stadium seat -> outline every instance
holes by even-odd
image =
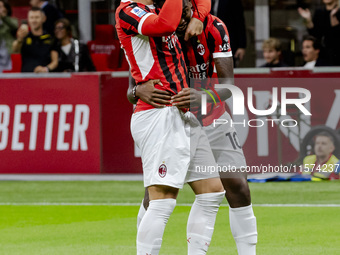
[[[100,72],[107,71],[114,71],[107,66],[109,66],[108,61],[108,56],[107,54],[93,53],[91,56],[93,63],[96,69],[96,71]]]
[[[22,22],[27,20],[27,16],[28,12],[31,8],[31,6],[13,6],[12,9],[12,17],[17,18],[19,23],[19,27],[22,23]]]
[[[12,68],[11,70],[4,70],[3,73],[16,73],[21,72],[21,68],[22,64],[21,54],[11,54]]]
[[[88,46],[90,54],[106,54],[108,58],[105,62],[108,65],[104,67],[102,62],[100,69],[108,69],[112,71],[119,69],[120,45],[119,41],[115,37],[115,31],[113,25],[96,25],[95,30],[95,40],[88,42]],[[98,59],[104,56],[94,56]]]

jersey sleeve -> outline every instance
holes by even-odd
[[[208,14],[210,13],[211,7],[211,0],[191,0],[193,8],[193,18],[196,18],[203,22]]]
[[[214,58],[232,57],[232,53],[231,49],[230,42],[229,34],[227,28],[223,22],[219,19],[216,17],[212,17],[212,22],[211,20],[210,28],[208,33],[209,43],[212,44],[209,48],[214,49],[212,53]]]
[[[151,15],[156,15],[152,13],[135,4],[131,4],[120,10],[119,15],[119,24],[122,29],[125,33],[129,35],[140,34],[140,32],[142,25],[146,18],[150,16]]]
[[[120,24],[123,31],[127,34],[139,34],[147,36],[157,37],[170,35],[175,32],[178,25],[180,21],[182,13],[182,0],[172,0],[170,1],[166,1],[163,7],[158,15],[143,8],[139,6],[134,3],[124,8],[119,12]]]

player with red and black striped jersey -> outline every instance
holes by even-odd
[[[228,31],[226,27],[222,21],[213,15],[208,15],[204,20],[204,29],[202,34],[191,38],[186,42],[182,39],[189,20],[183,19],[177,31],[183,48],[189,75],[194,84],[196,89],[202,87],[210,91],[218,102],[213,85],[219,83],[234,84],[233,76],[233,63]],[[251,203],[250,192],[246,174],[238,173],[236,176],[229,173],[221,173],[221,179],[226,191],[226,197],[230,205],[229,209],[230,225],[234,238],[236,242],[239,255],[251,255],[256,254],[257,233],[256,222]],[[219,89],[218,94],[221,98],[222,103],[214,105],[212,98],[208,106],[208,114],[202,117],[203,128],[208,136],[211,147],[218,165],[233,165],[236,169],[246,165],[244,154],[238,140],[235,128],[227,125],[223,125],[216,128],[212,125],[214,119],[221,119],[230,121],[232,119],[226,110],[224,101],[230,96],[229,91]],[[188,107],[192,110],[194,105],[201,106],[201,94],[198,90],[186,88],[172,99],[170,94],[164,94],[160,95],[154,86],[158,81],[154,80],[136,87],[136,95],[142,99],[155,107],[161,107],[172,102],[174,106],[177,102],[177,107]],[[148,195],[146,191],[144,203],[141,207],[139,217],[142,218],[143,212],[147,205]],[[188,8],[184,6],[182,18],[187,16]],[[212,79],[217,76],[219,79]],[[195,114],[199,114],[198,110]]]
[[[191,210],[188,221],[188,234],[190,238],[188,245],[188,255],[201,255],[206,254],[213,232],[217,212],[225,193],[217,172],[194,172],[194,165],[216,166],[207,137],[193,114],[189,112],[182,111],[177,107],[169,105],[160,109],[154,107],[140,100],[131,119],[131,132],[135,142],[141,151],[143,167],[144,186],[147,187],[150,198],[150,205],[141,222],[137,235],[137,254],[143,255],[148,254],[157,255],[160,249],[165,226],[175,206],[178,191],[187,181],[196,194],[196,198]],[[157,86],[160,91],[174,95],[188,87],[187,79],[187,71],[181,46],[175,31],[181,19],[182,0],[167,0],[161,10],[155,8],[152,0],[141,0],[135,1],[123,0],[116,12],[116,26],[119,38],[130,65],[132,76],[138,84],[158,77],[161,84]],[[194,139],[196,146],[191,146]]]

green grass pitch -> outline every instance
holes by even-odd
[[[143,194],[143,187],[141,182],[126,182],[104,181],[99,182],[81,181],[51,182],[4,182],[0,183],[0,255],[35,255],[46,254],[51,255],[70,254],[78,255],[135,254],[136,222],[136,217]],[[340,254],[339,238],[340,234],[340,207],[325,207],[320,205],[340,205],[340,182],[321,182],[319,183],[276,183],[250,184],[255,213],[258,225],[258,237],[257,254],[264,255],[295,255]],[[177,255],[186,254],[186,223],[190,208],[189,206],[177,206],[167,225],[163,239],[163,244],[160,254],[165,255]],[[213,238],[208,254],[223,254],[234,255],[238,253],[230,231],[228,219],[228,209],[225,202],[218,214]],[[194,196],[187,186],[179,193],[178,204],[192,203]],[[292,207],[263,207],[262,204],[290,204]],[[306,204],[319,206],[308,207],[293,206],[297,205]]]

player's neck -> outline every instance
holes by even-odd
[[[154,2],[151,0],[132,0],[135,2],[140,3],[146,5],[152,5]]]

